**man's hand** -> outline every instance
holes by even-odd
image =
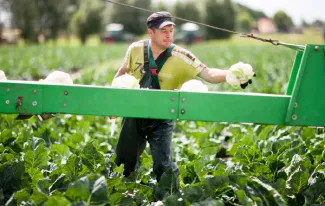
[[[257,75],[254,73],[252,68],[251,65],[242,63],[243,62],[239,62],[231,66],[227,75],[226,78],[227,83],[228,83],[235,88],[239,88],[239,86],[243,89],[244,89],[249,85],[247,84],[252,84],[252,77]]]

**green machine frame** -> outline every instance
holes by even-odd
[[[7,114],[28,114],[61,113],[85,115],[111,116],[189,120],[236,123],[240,122],[279,125],[304,126],[325,126],[325,45],[315,45],[307,44],[306,46],[281,44],[297,51],[286,93],[282,95],[275,95],[260,93],[228,92],[209,92],[205,93],[177,91],[111,88],[102,86],[76,85],[57,85],[26,81],[12,81],[0,82],[0,113]]]

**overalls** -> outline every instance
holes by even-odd
[[[172,168],[177,178],[179,174],[179,169],[173,161],[172,163],[172,132],[175,124],[174,120],[151,119],[143,118],[123,118],[120,135],[116,149],[116,157],[115,162],[118,166],[124,163],[124,175],[127,176],[134,171],[138,159],[146,147],[146,141],[149,141],[153,162],[153,170],[156,176],[157,181],[159,181],[162,175],[167,169]],[[144,68],[141,70],[143,77],[140,82],[140,88],[160,89],[157,75],[165,62],[170,55],[173,45],[162,53],[155,61],[150,48],[150,62],[148,56],[148,48],[149,40],[144,41]]]

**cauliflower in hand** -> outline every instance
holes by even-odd
[[[7,81],[6,75],[5,74],[1,69],[0,71],[0,81]]]
[[[255,74],[250,64],[246,64],[241,62],[238,62],[230,67],[229,72],[226,77],[226,82],[228,83],[235,88],[239,88],[239,86],[244,89],[248,84],[249,82],[251,85],[252,81],[252,77],[256,75]]]
[[[184,83],[180,89],[180,91],[184,91],[197,92],[208,92],[208,87],[200,81],[198,80],[192,79],[194,80],[190,80]]]
[[[128,74],[124,74],[114,79],[112,83],[112,87],[121,88],[135,89],[139,89],[140,87],[139,81],[133,76]]]

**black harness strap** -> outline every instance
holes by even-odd
[[[142,69],[140,71],[143,76],[140,82],[140,87],[143,88],[150,88],[151,86],[151,80],[149,68],[149,57],[148,50],[149,40],[145,40],[144,43],[144,65]]]

